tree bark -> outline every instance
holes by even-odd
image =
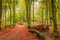
[[[32,26],[31,25],[31,4],[29,4],[29,8],[28,11],[29,9],[29,13],[28,16],[29,14],[28,19],[28,27]]]
[[[37,37],[41,40],[54,40],[54,36],[53,35],[46,32],[41,32],[35,29],[30,29],[29,31],[36,34]]]
[[[15,18],[15,1],[13,1],[13,26],[14,26],[16,21]]]
[[[29,0],[25,0],[26,4],[26,16],[28,24],[28,28],[30,28],[31,24],[31,2]]]
[[[27,24],[28,22],[28,0],[25,0],[26,4],[26,14]]]
[[[2,0],[0,0],[0,31],[1,29],[1,24],[2,12]]]
[[[57,20],[56,13],[56,6],[54,0],[51,0],[52,12],[52,18],[54,29],[54,33],[57,33],[57,21],[56,18]]]

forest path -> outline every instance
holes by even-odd
[[[16,26],[13,28],[7,31],[7,30],[4,30],[4,32],[1,33],[0,35],[1,35],[0,37],[0,40],[40,40],[30,32],[29,32],[29,29],[21,25]],[[2,35],[1,34],[2,34]]]
[[[29,33],[29,29],[23,25],[17,25],[13,28],[7,28],[2,31],[0,31],[0,40],[39,40],[41,39],[37,39],[39,38],[30,32]],[[48,35],[47,39],[48,37],[48,40],[49,40],[50,37]],[[58,40],[60,40],[60,38],[55,39]],[[45,33],[45,35],[46,35],[46,34]]]

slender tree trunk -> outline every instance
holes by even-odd
[[[11,6],[9,6],[10,12],[10,26],[11,24]]]
[[[41,15],[42,20],[42,24],[44,24],[43,21],[44,21],[43,18],[44,17],[43,12],[43,7],[42,9],[42,15],[41,13],[42,17]]]
[[[57,33],[57,21],[56,18],[57,20],[56,15],[56,6],[54,2],[54,0],[51,0],[52,12],[52,19],[54,28],[54,32]]]
[[[28,16],[29,14],[28,19],[28,27],[32,26],[31,25],[31,3],[29,6],[28,12],[29,10]]]
[[[1,24],[2,12],[2,0],[0,0],[0,30],[1,28]]]
[[[34,0],[33,1],[33,26],[34,24]]]
[[[5,29],[6,27],[6,10],[7,6],[5,6],[5,11],[4,16],[5,14],[4,18],[5,16]]]
[[[16,21],[15,18],[15,1],[13,1],[13,26],[14,26]]]
[[[26,4],[26,14],[27,24],[28,22],[28,0],[25,0]]]
[[[12,23],[11,21],[13,20],[11,20],[12,10],[12,6],[10,4],[9,8],[10,12],[9,18],[10,18],[9,22],[10,20],[10,27]]]
[[[25,0],[26,4],[26,16],[28,24],[29,29],[31,25],[31,3],[29,3],[29,0]]]

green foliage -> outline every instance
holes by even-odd
[[[33,9],[32,5],[33,6],[33,4],[32,3],[34,2],[35,3],[35,2],[39,2],[39,0],[2,0],[2,8],[4,11],[8,11],[7,9],[9,9],[9,12],[7,13],[7,12],[3,12],[3,15],[5,15],[6,14],[8,16],[6,17],[6,22],[7,24],[6,25],[10,25],[13,24],[14,17],[15,18],[15,23],[19,23],[19,22],[27,25],[27,22],[29,22],[27,21],[27,15],[26,15],[26,6],[28,4],[30,8],[30,10],[27,10],[31,12],[29,14],[32,14],[30,15],[31,18],[29,18],[30,20],[29,20],[31,22],[31,25],[33,25],[33,22],[35,23],[36,22],[39,21],[40,23],[42,23],[42,19],[43,19],[44,23],[46,22],[45,19],[47,20],[47,16],[48,16],[48,21],[50,21],[50,19],[49,16],[51,16],[51,3],[49,3],[50,1],[48,2],[47,0],[40,0],[43,1],[43,2],[38,3],[38,5],[35,8],[37,8],[37,12],[35,12],[36,9]],[[60,4],[60,0],[58,1],[58,0],[56,0],[55,4],[57,9],[57,12],[56,12],[57,15],[59,15],[57,19],[58,19],[57,23],[60,22],[60,9],[59,9],[60,8],[60,5],[59,4]],[[5,17],[4,16],[2,17],[3,19],[2,20],[4,20],[4,22],[2,21],[2,25],[6,26],[4,25],[5,23],[4,23],[5,22]],[[34,10],[34,20],[33,20],[33,10]],[[15,12],[15,17],[13,16]],[[46,7],[46,3],[48,6]],[[10,24],[10,20],[11,20],[11,24]],[[46,16],[46,14],[49,14]],[[43,15],[43,18],[42,18],[42,15]],[[35,6],[36,4],[34,4]],[[17,5],[17,8],[16,8]],[[15,7],[15,10],[14,7]],[[47,10],[48,10],[48,13]],[[26,3],[27,2],[27,4]],[[37,7],[38,6],[38,8]],[[44,9],[42,10],[42,9]],[[16,11],[16,10],[18,10]],[[12,14],[10,15],[10,14]],[[19,7],[19,8],[18,8]],[[29,8],[28,8],[29,9]],[[4,14],[5,13],[5,14]],[[58,13],[58,14],[57,13]],[[8,15],[7,14],[8,14]]]

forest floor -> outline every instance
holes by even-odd
[[[38,38],[31,33],[30,34],[29,29],[20,25],[17,25],[19,26],[15,26],[14,28],[7,28],[2,31],[0,31],[0,40],[40,40]]]
[[[13,28],[7,28],[2,31],[0,31],[0,40],[41,40],[39,38],[30,32],[29,33],[29,29],[23,25],[17,25]],[[60,38],[55,39],[58,40],[60,40]]]

